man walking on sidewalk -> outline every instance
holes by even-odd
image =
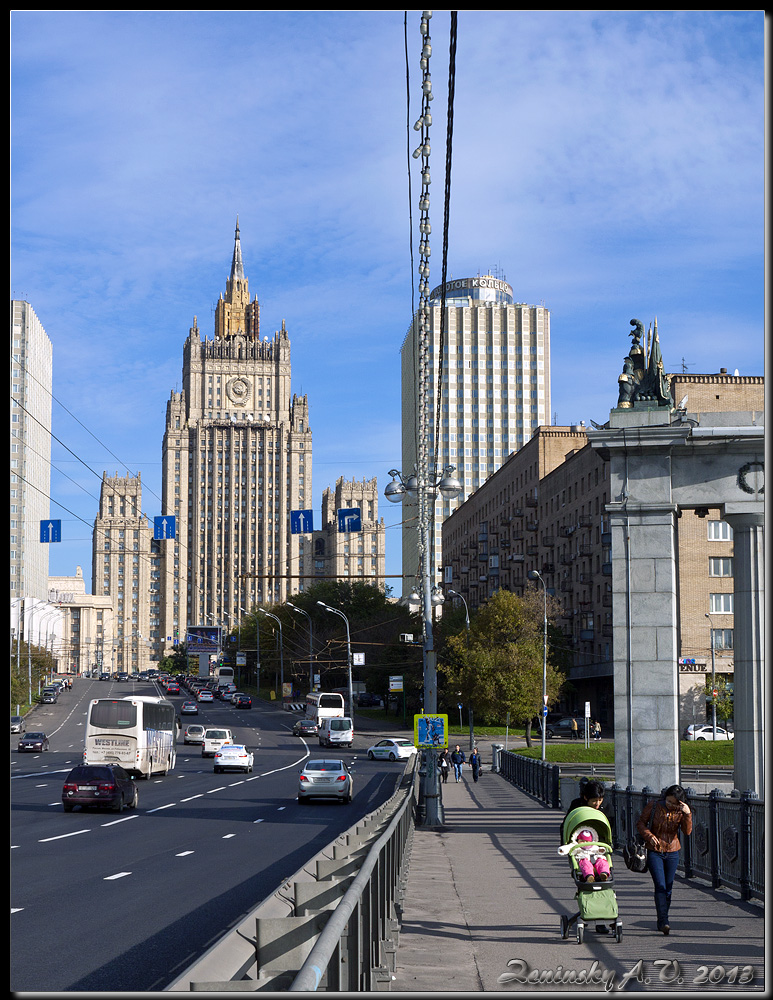
[[[466,760],[465,754],[461,750],[460,745],[456,745],[455,749],[451,754],[451,762],[454,768],[455,778],[457,783],[461,780],[463,764]]]

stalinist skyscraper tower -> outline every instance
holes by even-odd
[[[172,392],[167,407],[163,452],[163,513],[176,515],[176,540],[160,541],[164,632],[167,638],[184,635],[187,626],[220,624],[229,629],[255,602],[280,602],[303,587],[302,575],[310,569],[311,551],[304,551],[304,536],[290,533],[290,510],[310,508],[312,491],[312,446],[307,397],[291,395],[290,341],[284,325],[272,338],[260,336],[260,309],[257,296],[251,301],[244,269],[237,221],[231,271],[216,307],[214,339],[202,339],[195,319],[184,346],[182,392]]]

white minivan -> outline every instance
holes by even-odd
[[[202,744],[202,749],[201,756],[204,757],[214,756],[216,751],[220,749],[224,745],[233,743],[233,737],[230,729],[226,728],[221,728],[209,727],[205,729]]]
[[[352,719],[347,717],[322,718],[318,725],[318,738],[320,746],[352,746],[354,733]]]

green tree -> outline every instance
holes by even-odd
[[[471,616],[469,634],[466,627],[443,638],[440,669],[449,689],[456,693],[480,715],[501,722],[509,711],[512,719],[525,724],[527,741],[530,745],[531,726],[542,705],[544,631],[543,596],[530,590],[522,597],[500,589]],[[555,656],[551,654],[550,637],[556,633],[555,627],[549,625],[548,639],[547,686],[548,704],[556,702],[565,676],[555,665]],[[548,608],[548,618],[555,615],[555,606],[551,603]]]
[[[713,698],[713,687],[717,688],[716,709],[717,721],[725,725],[733,716],[734,709],[733,694],[733,684],[725,673],[716,673],[714,684],[711,675],[707,675],[705,683],[705,694],[708,712],[708,718],[711,719],[711,705]]]
[[[391,600],[388,591],[368,584],[326,580],[312,585],[303,592],[292,596],[291,602],[303,615],[282,604],[266,605],[265,610],[279,618],[282,624],[284,680],[304,692],[308,691],[309,672],[309,621],[305,616],[311,617],[313,644],[313,670],[320,675],[322,690],[330,690],[348,685],[346,629],[344,621],[318,605],[318,600],[344,613],[348,620],[353,652],[365,652],[365,666],[353,668],[353,679],[364,681],[369,691],[386,698],[389,673],[402,673],[406,678],[407,690],[414,690],[413,673],[421,677],[420,651],[399,641],[400,633],[420,633],[420,626],[407,608]],[[279,671],[278,630],[274,622],[256,608],[241,620],[241,649],[256,649],[256,633],[259,629],[261,682],[274,684]]]

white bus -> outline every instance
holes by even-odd
[[[216,668],[215,672],[217,684],[218,687],[223,687],[234,682],[234,668],[230,666],[221,666]]]
[[[318,726],[322,718],[338,718],[344,716],[344,699],[340,693],[330,693],[319,692],[308,694],[306,701],[306,716],[315,721]]]
[[[117,763],[130,773],[148,778],[155,773],[166,774],[175,767],[177,721],[174,705],[162,698],[147,696],[134,696],[121,699],[96,699],[90,702],[86,726],[83,760],[85,764]]]

